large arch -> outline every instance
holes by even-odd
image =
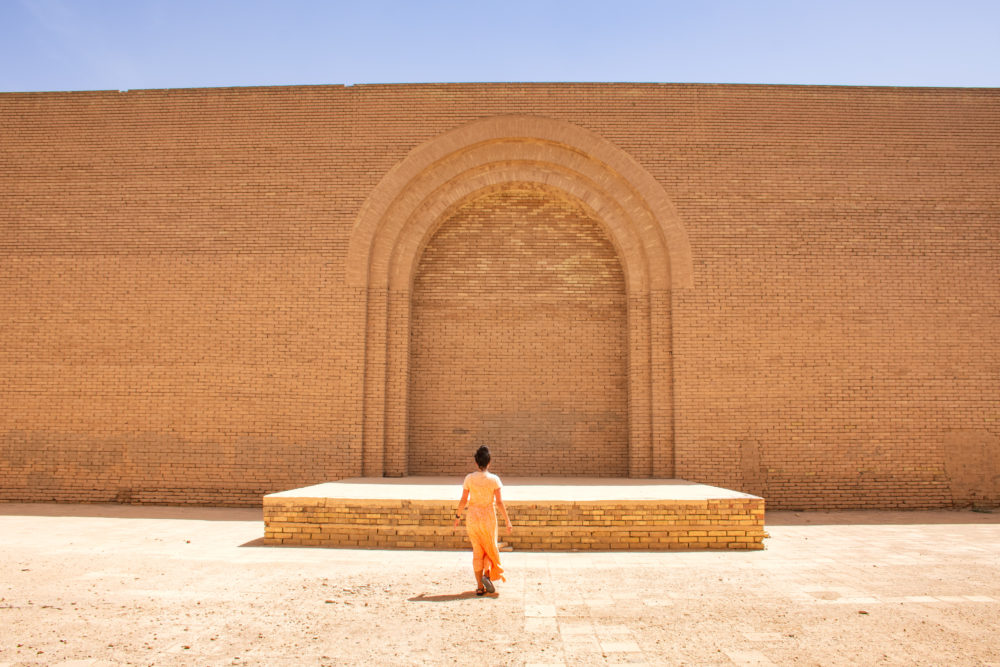
[[[478,193],[513,182],[539,183],[559,190],[584,204],[605,227],[621,261],[628,295],[628,432],[628,475],[635,477],[673,477],[673,455],[671,291],[693,285],[693,271],[690,247],[684,227],[660,184],[628,154],[593,132],[563,121],[540,117],[500,116],[470,123],[419,146],[384,176],[362,207],[351,236],[345,268],[345,284],[359,290],[366,304],[362,471],[365,476],[400,476],[407,470],[407,443],[410,301],[414,273],[423,248],[448,214]]]

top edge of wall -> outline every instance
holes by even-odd
[[[823,92],[852,91],[865,91],[962,92],[993,93],[1000,92],[1000,88],[986,87],[845,85],[817,84],[729,83],[664,82],[440,82],[436,83],[378,83],[237,86],[174,88],[146,88],[122,90],[11,91],[0,92],[0,96],[75,96],[203,94],[236,93],[278,93],[302,91],[335,91],[436,88],[460,89],[465,88],[495,88],[542,89],[554,87],[568,89],[604,88],[611,89],[657,89],[667,88],[716,90],[721,89],[742,90],[764,90],[768,89]]]

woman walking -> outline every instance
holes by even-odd
[[[454,526],[458,527],[461,520],[462,509],[467,508],[466,527],[473,549],[473,567],[477,588],[476,592],[477,596],[495,592],[493,581],[504,580],[497,544],[497,520],[495,508],[499,508],[501,514],[505,521],[508,535],[512,533],[512,526],[501,496],[502,483],[499,477],[487,471],[491,460],[489,449],[482,445],[476,452],[474,457],[479,470],[466,476],[463,485],[463,492],[456,512]]]

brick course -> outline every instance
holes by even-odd
[[[764,501],[758,498],[701,500],[573,502],[504,502],[517,528],[511,536],[501,532],[501,539],[516,550],[563,551],[592,550],[696,550],[712,549],[755,550],[764,549]],[[266,545],[365,548],[466,549],[469,545],[464,526],[453,528],[455,502],[424,500],[356,500],[329,498],[264,498],[265,541]]]
[[[626,460],[590,435],[574,434],[601,470],[676,477],[762,494],[772,508],[937,507],[1000,503],[1000,203],[1000,90],[628,84],[456,84],[17,94],[0,95],[0,499],[257,504],[263,493],[359,474],[408,472],[437,431],[420,421],[433,412],[413,388],[442,389],[441,365],[410,344],[428,333],[419,277],[458,225],[455,211],[488,190],[508,197],[526,182],[583,209],[600,228],[621,262],[625,315],[626,393],[603,396],[621,409],[607,421],[627,430]],[[406,158],[463,128],[508,115],[552,121],[520,142],[499,138],[443,148],[439,159],[408,174]],[[451,164],[457,170],[430,190],[457,207],[446,211],[380,196],[411,193]],[[608,333],[598,333],[604,352],[577,341],[584,364],[611,363]],[[408,207],[392,246],[379,246],[397,210]],[[513,449],[509,466],[536,466]],[[529,435],[553,430],[532,416]],[[374,230],[365,214],[385,210]],[[635,162],[618,162],[606,143]]]
[[[525,476],[626,476],[628,470],[626,302],[621,266],[599,223],[578,205],[542,188],[525,185],[482,196],[460,208],[445,222],[422,253],[413,292],[409,442],[409,474],[465,473],[469,466],[469,454],[483,442],[491,446],[498,473]]]

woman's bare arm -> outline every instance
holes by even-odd
[[[495,502],[501,514],[505,521],[508,535],[512,533],[512,525],[501,496],[501,489],[497,488],[494,493]]]
[[[462,509],[466,507],[469,495],[469,489],[463,487],[463,491],[457,510],[456,508],[454,526],[458,527],[461,520]]]

